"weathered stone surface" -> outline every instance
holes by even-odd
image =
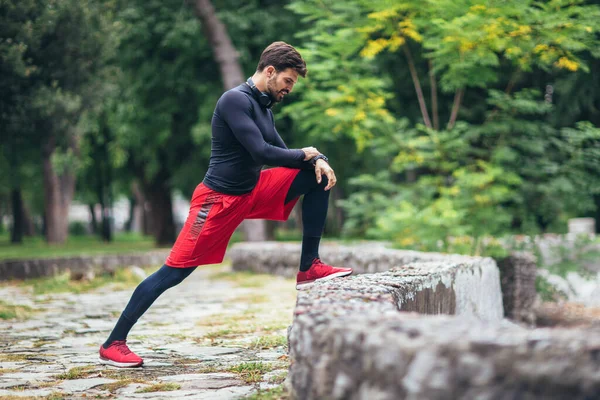
[[[5,390],[0,390],[0,398],[4,398],[5,395],[8,398],[22,397],[27,398],[44,398],[50,395],[54,392],[53,388],[44,388],[42,389],[32,389],[15,391]]]
[[[483,320],[498,321],[502,319],[502,306],[497,271],[494,275],[494,265],[486,262],[482,265],[473,264],[469,265],[432,263],[416,263],[381,273],[354,276],[317,283],[308,291],[299,292],[295,314],[297,315],[320,309],[335,309],[336,313],[348,312],[353,313],[358,310],[377,310],[386,313],[395,313],[399,310],[433,314],[451,314],[473,316]],[[478,290],[484,286],[489,290]],[[483,279],[487,274],[491,278]]]
[[[534,254],[523,252],[515,252],[509,256],[498,261],[498,265],[501,277],[501,283],[505,316],[511,319],[525,322],[531,324],[535,324],[535,315],[533,309],[537,294],[536,287],[537,266]]]
[[[414,263],[411,268],[395,268],[388,272],[329,281],[299,293],[295,319],[289,334],[290,357],[293,359],[288,380],[294,399],[454,399],[591,399],[600,391],[600,326],[590,330],[528,330],[499,319],[481,318],[481,301],[485,291],[465,291],[463,296],[456,296],[455,316],[432,316],[398,311],[408,304],[418,311],[440,313],[451,308],[443,302],[452,299],[448,286],[460,293],[459,287],[468,284],[466,278],[458,278],[463,273],[472,277],[483,276],[476,261],[470,264]],[[404,301],[407,293],[412,293],[412,303]],[[449,275],[443,274],[445,270],[454,271]],[[437,272],[442,278],[433,278]],[[467,285],[476,285],[474,280]]]
[[[154,265],[162,265],[168,254],[166,250],[139,253],[114,255],[77,256],[47,259],[9,260],[0,261],[0,280],[25,279],[56,275],[64,272],[69,271],[75,276],[86,277],[92,273],[96,273],[110,272],[125,266]]]
[[[76,392],[81,392],[105,384],[114,382],[116,381],[112,379],[100,378],[89,378],[85,379],[80,379],[66,380],[62,383],[56,387],[62,390],[69,393]]]
[[[486,320],[498,320],[503,318],[503,311],[498,268],[491,258],[471,257],[389,249],[383,244],[374,243],[355,247],[336,245],[323,245],[320,252],[324,260],[331,264],[353,268],[355,273],[363,275],[334,280],[330,283],[318,285],[311,291],[320,301],[333,302],[335,298],[341,297],[341,302],[346,293],[366,297],[362,301],[379,301],[384,298],[396,305],[403,311],[415,311],[428,314],[448,314],[473,315]],[[296,272],[299,248],[297,244],[268,242],[270,243],[242,243],[234,245],[229,254],[232,259],[234,269],[249,269],[256,272],[263,272],[287,275],[288,271]],[[302,309],[302,297],[299,297],[297,311]],[[319,296],[319,290],[324,290],[325,296]],[[367,272],[382,272],[378,274],[363,274]]]

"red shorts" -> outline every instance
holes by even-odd
[[[262,171],[257,185],[251,192],[243,195],[228,195],[220,193],[208,188],[202,183],[198,185],[193,194],[188,217],[165,263],[169,266],[182,268],[222,262],[229,241],[233,233],[244,219],[265,219],[282,221],[287,220],[298,198],[284,204],[290,185],[301,170],[279,167]]]

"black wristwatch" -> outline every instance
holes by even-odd
[[[314,167],[316,164],[317,160],[321,159],[325,161],[326,162],[328,162],[328,158],[324,155],[323,154],[319,154],[310,160],[310,161]]]

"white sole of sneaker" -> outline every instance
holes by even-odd
[[[309,288],[316,282],[318,282],[330,280],[337,277],[341,277],[346,276],[352,274],[353,271],[345,271],[341,272],[338,272],[316,280],[307,282],[304,282],[296,285],[296,289],[299,290],[304,290]]]
[[[140,367],[143,365],[143,361],[138,363],[121,363],[99,357],[99,362],[102,364],[109,365],[121,368],[127,368]]]

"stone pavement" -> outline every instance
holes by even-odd
[[[291,324],[296,295],[294,281],[278,277],[231,271],[228,265],[199,268],[183,283],[163,294],[132,330],[128,342],[130,348],[145,359],[144,368],[122,369],[97,364],[98,346],[104,341],[134,289],[116,290],[107,286],[82,294],[68,293],[33,295],[31,288],[7,283],[0,285],[0,298],[4,303],[30,306],[33,311],[25,320],[0,320],[0,398],[26,397],[51,399],[72,398],[107,398],[126,399],[149,398],[235,399],[263,393],[271,388],[281,391],[281,384],[287,374],[289,363],[287,355],[287,327]]]

